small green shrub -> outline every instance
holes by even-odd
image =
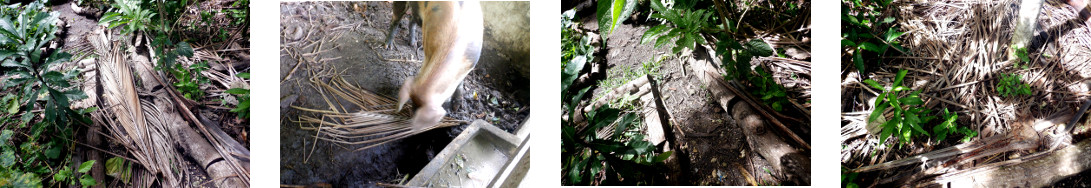
[[[758,76],[751,77],[751,83],[757,86],[752,92],[753,96],[758,96],[762,101],[776,111],[783,111],[783,107],[789,104],[786,91],[784,87],[778,84],[772,79],[772,75],[759,66],[755,70]]]
[[[714,20],[710,20],[712,12],[704,9],[695,10],[691,10],[692,5],[674,5],[674,7],[667,7],[657,0],[651,1],[651,8],[656,12],[651,15],[652,18],[657,18],[666,20],[667,24],[655,26],[646,31],[641,38],[641,43],[644,44],[654,41],[654,47],[658,48],[674,39],[675,44],[672,50],[673,54],[679,54],[683,48],[694,49],[698,44],[704,45],[706,40],[701,33],[711,27],[711,23],[715,23]]]
[[[151,10],[146,9],[142,6],[143,2],[139,0],[115,0],[113,4],[114,10],[108,12],[104,14],[100,21],[101,24],[107,25],[108,28],[113,28],[121,26],[125,26],[121,30],[121,34],[127,34],[146,31],[151,24],[152,26],[152,19],[155,14]]]
[[[1028,53],[1028,50],[1024,47],[1015,47],[1016,54],[1015,52],[1015,54],[1019,60],[1014,62],[1013,66],[1017,68],[1027,69],[1030,61]]]
[[[206,61],[201,61],[189,66],[184,66],[181,64],[175,64],[173,68],[169,70],[178,80],[173,84],[182,94],[186,99],[196,100],[202,98],[205,94],[203,90],[200,89],[200,85],[210,83],[209,79],[200,75],[201,72],[209,69],[209,66]]]
[[[854,182],[858,174],[859,173],[854,173],[848,168],[844,166],[841,166],[841,186],[844,188],[858,188],[859,186]]]
[[[249,111],[250,99],[249,101],[250,90],[242,88],[232,88],[228,90],[227,89],[226,93],[233,94],[238,96],[238,100],[239,102],[237,106],[229,111],[238,114],[238,118],[245,119],[249,119]],[[240,73],[236,76],[238,76],[245,79],[249,79],[249,73]]]
[[[578,27],[578,22],[573,22],[575,13],[574,9],[563,12],[561,17],[562,29],[562,57],[561,59],[562,67],[566,67],[569,63],[582,64],[588,62],[592,62],[594,59],[594,46],[592,46],[590,37],[585,36],[573,28]]]
[[[901,45],[901,43],[896,39],[906,33],[904,32],[899,32],[897,26],[891,25],[896,19],[893,17],[882,15],[890,6],[891,0],[881,0],[877,1],[867,0],[843,0],[841,10],[842,32],[841,47],[851,52],[853,65],[863,74],[868,66],[865,62],[869,59],[878,58],[884,56],[891,47],[901,52],[908,52]],[[865,55],[865,51],[873,53]]]
[[[580,100],[589,88],[584,88],[572,96],[565,96],[562,100],[569,115],[568,120],[562,120],[562,156],[564,184],[569,185],[588,185],[598,180],[597,175],[601,173],[606,177],[605,182],[615,182],[623,180],[637,182],[647,182],[646,176],[658,173],[640,169],[649,168],[665,160],[671,155],[672,151],[656,154],[654,145],[649,142],[643,140],[643,134],[632,134],[631,127],[640,125],[633,122],[638,122],[639,116],[633,113],[624,113],[618,109],[606,107],[602,107],[586,114],[588,125],[582,130],[577,130],[577,123],[572,121]],[[600,138],[597,134],[599,130],[612,124],[616,124],[612,137]]]
[[[931,115],[931,110],[923,107],[924,101],[919,97],[920,91],[913,91],[908,87],[902,85],[903,80],[908,71],[902,69],[898,73],[891,88],[885,88],[876,81],[870,79],[863,81],[870,86],[883,91],[879,95],[874,102],[876,107],[868,119],[869,124],[877,120],[888,109],[892,109],[894,113],[892,117],[884,122],[881,126],[882,130],[880,134],[880,143],[885,143],[886,139],[891,136],[898,138],[900,144],[906,144],[911,143],[911,138],[918,137],[922,135],[931,137],[933,135],[924,129],[922,124],[930,122],[938,117]],[[977,134],[976,132],[964,127],[960,128],[954,123],[957,119],[957,114],[949,113],[945,108],[944,113],[943,122],[933,127],[933,131],[936,135],[938,140],[944,139],[952,133],[959,132],[967,136],[963,138],[965,142]],[[901,96],[903,92],[909,92],[909,95]]]
[[[90,171],[96,161],[94,160],[90,160],[83,163],[78,167],[77,172],[84,175],[78,178],[72,176],[74,175],[72,170],[66,165],[53,176],[53,182],[67,183],[74,186],[77,182],[81,187],[89,187],[97,185],[98,183],[88,172]]]
[[[573,22],[575,13],[574,9],[563,12],[561,17],[562,27],[562,56],[561,60],[562,74],[562,93],[568,93],[568,88],[577,77],[579,72],[583,69],[584,65],[594,61],[594,47],[591,43],[590,38],[585,36],[573,28],[578,26],[578,22]]]
[[[0,7],[0,66],[6,68],[4,74],[11,75],[10,79],[4,80],[4,88],[0,93],[6,92],[0,100],[0,105],[4,109],[0,113],[0,157],[0,186],[9,187],[43,187],[43,177],[63,173],[61,166],[70,162],[68,158],[61,155],[71,145],[73,125],[91,123],[85,114],[97,109],[70,109],[70,102],[88,97],[71,83],[78,78],[78,71],[68,71],[56,70],[55,65],[68,61],[71,55],[59,50],[45,48],[46,44],[54,39],[58,28],[55,24],[58,20],[57,13],[48,11],[40,0],[23,5],[16,4]],[[96,184],[92,178],[89,182],[85,177],[80,185]],[[66,182],[55,182],[58,186],[64,183],[75,184],[75,180]]]
[[[1032,94],[1032,90],[1028,84],[1022,82],[1022,76],[1016,74],[1002,73],[1001,78],[996,87],[997,92],[1003,97],[1008,97],[1022,95],[1026,95],[1028,96]]]
[[[248,23],[249,19],[249,11],[250,9],[249,4],[249,0],[237,0],[232,4],[232,8],[226,10],[228,14],[227,14],[231,19],[233,25],[240,26],[244,26],[244,24]]]
[[[725,80],[735,79],[750,82],[753,86],[752,95],[759,97],[766,104],[776,111],[783,111],[783,107],[789,104],[786,89],[774,81],[771,73],[759,66],[752,70],[750,62],[753,57],[762,57],[774,55],[772,47],[760,39],[754,39],[741,44],[728,37],[723,37],[721,41],[717,42],[716,52],[721,56],[726,75],[723,76]]]

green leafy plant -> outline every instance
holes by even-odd
[[[726,74],[724,78],[728,80],[734,79],[746,81],[752,84],[754,88],[751,93],[759,98],[766,104],[776,111],[783,111],[783,107],[789,104],[786,89],[774,81],[771,73],[759,66],[752,70],[750,62],[753,57],[759,57],[770,56],[774,54],[772,47],[760,39],[754,39],[741,44],[728,37],[724,37],[721,41],[717,42],[716,47],[717,54],[720,54]]]
[[[146,31],[151,23],[153,17],[157,13],[154,13],[150,10],[143,7],[143,1],[137,0],[115,0],[113,4],[114,8],[115,9],[104,14],[100,21],[101,24],[107,25],[108,28],[113,28],[121,26],[125,26],[121,30],[121,34],[128,34],[136,32],[142,32]]]
[[[899,138],[900,143],[909,143],[911,138],[916,135],[931,135],[921,127],[921,123],[927,122],[935,116],[926,116],[923,118],[919,115],[927,114],[931,111],[920,106],[924,103],[919,96],[920,91],[910,91],[909,87],[902,86],[902,81],[908,71],[906,70],[899,71],[891,88],[884,88],[875,81],[870,79],[863,81],[872,87],[883,91],[875,100],[875,109],[868,119],[869,124],[879,118],[888,109],[893,109],[894,113],[893,117],[882,124],[882,131],[880,135],[880,143],[885,143],[885,140],[892,135]],[[912,92],[908,95],[903,97],[898,94],[904,91]]]
[[[968,142],[971,138],[976,136],[977,132],[966,127],[958,127],[955,121],[956,121],[958,116],[957,113],[950,113],[946,108],[944,110],[943,122],[933,128],[933,131],[936,135],[936,139],[941,141],[945,139],[948,135],[952,135],[955,133],[960,133],[965,136],[960,140],[963,142]]]
[[[750,82],[757,86],[757,90],[752,91],[753,95],[758,96],[766,104],[776,111],[783,111],[783,106],[789,105],[785,88],[774,81],[770,73],[766,72],[763,68],[758,67],[754,70],[758,75],[751,78]]]
[[[55,38],[57,15],[49,12],[39,12],[43,5],[39,1],[27,5],[14,18],[10,15],[4,15],[0,20],[0,66],[14,69],[8,73],[16,75],[15,78],[6,80],[5,87],[22,86],[22,93],[21,97],[22,111],[28,111],[36,106],[35,102],[41,97],[46,102],[43,113],[45,120],[56,125],[67,125],[70,119],[90,121],[69,108],[69,101],[83,99],[87,97],[82,91],[73,88],[69,81],[75,79],[79,72],[75,70],[64,72],[51,70],[51,66],[68,60],[72,55],[54,50],[41,50],[47,43]]]
[[[1015,47],[1015,55],[1017,56],[1018,60],[1019,61],[1014,61],[1014,62],[1013,66],[1017,68],[1027,69],[1030,61],[1028,53],[1028,50],[1024,47]]]
[[[61,156],[65,148],[71,147],[72,129],[70,125],[79,123],[88,124],[91,120],[84,115],[97,109],[70,109],[70,102],[88,97],[70,82],[76,79],[79,72],[74,70],[68,71],[56,70],[53,65],[68,61],[71,55],[55,49],[46,48],[46,44],[55,39],[57,13],[46,11],[43,1],[33,1],[24,6],[17,4],[0,7],[0,66],[6,68],[4,73],[10,75],[10,79],[3,80],[5,88],[1,92],[13,92],[5,94],[0,100],[4,110],[0,114],[0,140],[0,186],[23,187],[42,187],[42,175],[59,173],[63,164],[68,163],[69,159]],[[18,120],[11,119],[21,114]],[[94,183],[93,179],[86,183]]]
[[[562,71],[562,93],[566,93],[570,84],[577,78],[579,71],[583,69],[584,64],[594,61],[594,47],[591,43],[590,38],[585,36],[575,29],[579,23],[573,22],[575,13],[573,10],[563,12],[561,17],[562,29],[562,56],[561,61]]]
[[[900,52],[908,52],[901,45],[901,43],[896,39],[906,33],[904,32],[899,32],[896,26],[890,25],[897,19],[889,16],[883,16],[883,14],[890,6],[891,0],[880,0],[876,1],[866,0],[843,0],[841,9],[842,33],[841,46],[851,53],[853,65],[863,74],[866,70],[866,59],[876,58],[884,56],[891,47]],[[864,52],[871,52],[871,55]]]
[[[249,0],[236,0],[232,5],[233,8],[229,9],[226,9],[227,12],[232,21],[232,24],[241,26],[249,22],[249,12],[250,8],[249,5]]]
[[[226,91],[226,93],[238,95],[239,97],[239,104],[229,112],[237,113],[239,118],[245,119],[249,119],[249,111],[250,99],[249,101],[250,90],[243,88],[233,88]],[[236,76],[238,76],[245,79],[249,79],[249,73],[240,73]]]
[[[851,170],[844,166],[841,166],[841,186],[845,188],[858,188],[859,186],[854,182],[858,174],[858,173],[851,172]]]
[[[601,0],[597,2],[597,7],[596,12],[598,16],[598,21],[600,34],[605,40],[615,29],[619,25],[631,15],[637,4],[637,0]]]
[[[1016,74],[1002,73],[1001,78],[996,87],[997,92],[999,92],[1001,96],[1006,97],[1016,96],[1021,95],[1026,95],[1028,96],[1032,94],[1032,90],[1028,84],[1022,82],[1022,76]]]
[[[656,12],[651,15],[652,18],[657,18],[666,20],[667,24],[655,26],[646,31],[641,38],[641,43],[644,44],[654,41],[654,47],[658,48],[674,39],[675,44],[672,50],[673,54],[679,54],[683,48],[694,49],[697,44],[705,45],[706,39],[700,34],[712,25],[713,21],[709,20],[713,12],[703,9],[695,10],[691,10],[692,4],[685,5],[681,4],[677,4],[670,8],[666,7],[659,0],[651,0],[651,8]]]
[[[773,50],[771,46],[760,39],[753,39],[744,43],[739,43],[729,37],[725,37],[716,43],[716,53],[720,55],[724,69],[727,74],[726,79],[751,80],[754,74],[751,71],[752,64],[749,64],[753,57],[764,57],[774,55]]]
[[[868,119],[869,124],[878,120],[888,108],[893,110],[893,116],[881,124],[880,143],[885,143],[886,139],[891,136],[897,137],[901,144],[906,144],[911,142],[911,138],[923,135],[928,136],[933,135],[925,130],[922,124],[927,123],[938,117],[931,115],[931,110],[923,107],[924,101],[919,97],[920,91],[913,91],[908,87],[902,85],[903,80],[908,71],[903,69],[897,74],[893,84],[890,88],[885,88],[876,81],[870,79],[863,81],[872,88],[883,90],[876,99],[874,103],[876,107]],[[962,140],[967,141],[978,134],[976,132],[965,127],[959,128],[955,123],[958,117],[956,113],[951,113],[945,109],[944,111],[943,122],[933,127],[933,131],[936,135],[938,140],[942,140],[951,134],[958,132],[966,135]],[[901,96],[905,92],[909,92],[909,95]]]
[[[643,139],[643,134],[624,134],[632,127],[640,124],[633,124],[640,118],[634,113],[624,113],[619,109],[603,107],[586,114],[588,124],[582,129],[577,129],[577,123],[571,121],[576,113],[575,109],[582,97],[589,88],[584,88],[569,98],[562,98],[569,113],[569,120],[562,120],[562,159],[565,184],[591,184],[601,174],[607,182],[616,182],[622,179],[633,181],[646,181],[643,176],[649,175],[646,169],[653,168],[652,166],[667,159],[672,152],[655,153],[655,146]],[[616,125],[612,136],[603,138],[598,134],[599,130],[612,124]]]
[[[78,178],[73,177],[74,173],[68,166],[65,166],[55,174],[53,176],[53,180],[56,182],[67,182],[73,185],[77,183],[82,187],[89,187],[97,185],[98,183],[88,172],[92,169],[93,165],[96,161],[94,160],[90,160],[83,163],[78,167],[77,172],[84,175]]]
[[[209,79],[200,75],[201,72],[209,69],[209,66],[206,61],[201,61],[188,66],[184,66],[181,64],[175,64],[174,67],[170,71],[178,80],[173,84],[182,94],[187,99],[195,100],[204,96],[204,91],[200,89],[200,85],[210,83]]]

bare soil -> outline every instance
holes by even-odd
[[[749,148],[742,130],[717,101],[711,99],[710,92],[693,73],[688,63],[673,57],[662,61],[660,87],[664,102],[675,121],[675,126],[681,128],[684,133],[676,133],[684,142],[680,146],[689,155],[692,169],[677,169],[691,172],[690,182],[677,182],[682,185],[749,185],[742,173],[743,169],[759,183],[773,184],[778,181],[765,168],[770,168],[768,162]],[[640,44],[640,38],[652,25],[627,21],[617,27],[607,40],[607,47],[603,49],[608,69],[617,69],[623,66],[640,67],[643,62],[653,61],[670,53],[670,43],[655,49],[653,44]],[[584,30],[597,30],[597,23],[589,16],[578,17]],[[594,88],[596,93],[609,88]],[[662,174],[674,174],[677,172],[668,172]]]

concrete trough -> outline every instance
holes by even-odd
[[[506,132],[482,120],[476,120],[448,145],[414,177],[405,185],[409,186],[432,187],[518,187],[529,168],[529,146],[527,146],[529,135],[523,125],[518,132],[519,136]]]

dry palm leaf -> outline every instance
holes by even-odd
[[[306,127],[302,129],[318,131],[318,139],[337,143],[355,145],[367,145],[356,150],[363,150],[393,141],[398,140],[433,129],[454,126],[465,122],[446,117],[438,124],[424,129],[414,129],[409,126],[410,113],[396,111],[395,107],[396,101],[388,97],[378,95],[352,85],[339,76],[333,76],[328,83],[316,78],[310,80],[327,103],[331,110],[312,109],[298,106],[291,106],[293,108],[308,112],[318,113],[318,116],[301,116],[300,120],[304,122],[318,124],[318,127]],[[361,109],[361,111],[353,113],[346,112],[345,107],[337,105],[329,99],[331,95],[347,101]]]
[[[98,105],[104,110],[97,113],[102,119],[113,120],[104,126],[114,135],[114,140],[124,146],[138,163],[145,167],[154,176],[162,175],[163,185],[180,185],[180,174],[175,174],[171,164],[180,159],[173,148],[165,130],[157,126],[150,126],[137,94],[137,89],[132,74],[129,61],[119,45],[111,43],[100,27],[88,38],[91,44],[95,46],[96,52],[100,57],[97,65],[99,86],[102,86]]]
[[[134,173],[134,187],[164,186],[170,187],[193,186],[182,182],[193,178],[186,178],[192,174],[184,161],[191,161],[197,163],[199,169],[209,176],[215,187],[249,187],[248,150],[233,141],[227,141],[215,131],[219,131],[215,126],[207,127],[192,117],[185,104],[178,100],[176,95],[171,95],[169,86],[165,86],[156,71],[152,70],[152,64],[147,57],[136,53],[134,48],[116,41],[112,41],[100,26],[88,39],[96,50],[95,54],[100,57],[96,64],[94,76],[98,86],[94,90],[97,97],[92,98],[102,110],[95,112],[93,119],[109,130],[109,136],[116,142],[124,146],[133,157],[135,162],[148,170],[147,174],[140,172]]]

